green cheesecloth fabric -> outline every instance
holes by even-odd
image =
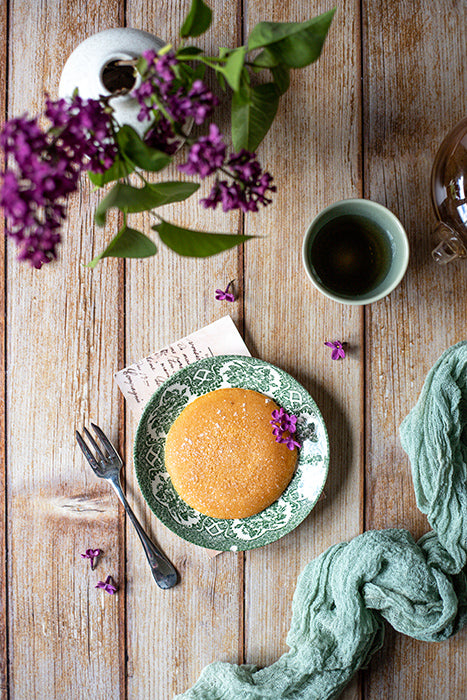
[[[205,668],[196,684],[188,691],[176,697],[180,700],[250,700],[267,699],[322,700],[338,696],[353,675],[383,643],[384,619],[398,631],[422,641],[443,641],[467,624],[467,342],[462,342],[446,350],[429,373],[416,406],[403,422],[400,430],[402,444],[410,458],[418,507],[427,517],[432,529],[416,543],[408,531],[399,529],[366,532],[350,541],[333,546],[307,565],[299,578],[293,601],[292,623],[287,639],[290,650],[269,667],[258,669],[254,666],[215,662]]]

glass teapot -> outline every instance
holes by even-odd
[[[460,121],[444,139],[436,155],[431,176],[431,195],[438,222],[434,232],[437,244],[432,253],[433,258],[439,263],[444,264],[454,259],[467,257],[467,117]]]

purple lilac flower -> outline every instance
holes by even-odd
[[[332,349],[331,359],[334,360],[345,359],[346,355],[344,347],[345,347],[346,343],[342,343],[341,341],[336,341],[330,342],[326,341],[324,344]]]
[[[231,155],[225,165],[225,169],[230,172],[235,181],[230,183],[226,180],[217,180],[213,186],[208,197],[200,200],[205,208],[216,208],[220,203],[224,212],[239,209],[246,213],[253,211],[258,211],[258,204],[265,206],[272,201],[266,193],[276,191],[276,187],[272,185],[273,177],[267,172],[263,172],[259,163],[256,159],[256,155],[244,149],[238,153]]]
[[[69,103],[64,100],[53,102],[47,97],[45,114],[51,122],[49,129],[44,131],[38,126],[37,118],[30,119],[25,116],[7,121],[0,133],[0,145],[7,157],[8,165],[3,175],[0,190],[0,205],[4,208],[7,224],[6,233],[15,240],[19,248],[19,260],[29,260],[33,267],[38,268],[56,257],[56,248],[61,239],[60,230],[66,215],[66,198],[77,189],[80,172],[86,168],[101,173],[113,164],[117,150],[113,138],[111,119],[99,100],[83,100],[77,95]]]
[[[98,548],[94,550],[92,549],[87,549],[85,553],[80,555],[82,558],[86,558],[90,559],[91,569],[92,570],[94,570],[96,565],[95,562],[96,558],[102,554],[104,552],[100,549]]]
[[[105,581],[106,582],[100,581],[98,581],[97,585],[94,587],[102,589],[106,592],[112,595],[116,593],[118,589],[116,585],[111,576],[108,576]]]
[[[190,175],[198,175],[202,178],[207,177],[223,166],[226,152],[226,147],[224,143],[219,129],[215,124],[211,124],[209,128],[209,135],[200,137],[190,148],[187,162],[179,166],[180,170]]]
[[[260,164],[256,159],[256,154],[243,149],[238,153],[232,154],[227,163],[228,168],[239,180],[244,185],[245,199],[249,211],[258,211],[258,202],[265,206],[273,200],[266,197],[267,191],[276,192],[276,187],[271,184],[273,180],[272,176],[267,172],[263,172]]]
[[[227,212],[241,207],[241,194],[236,183],[229,185],[227,180],[216,180],[208,197],[200,199],[200,202],[204,208],[210,208],[215,209],[218,204],[222,204],[222,208],[224,212]]]
[[[289,450],[293,450],[296,448],[300,448],[300,444],[291,437],[287,437],[289,438],[283,438],[281,442],[285,443],[287,447]]]
[[[180,141],[176,139],[175,134],[170,123],[166,118],[161,116],[150,128],[145,135],[144,140],[148,145],[161,151],[169,155],[173,155],[177,150],[180,144]]]
[[[175,76],[173,69],[178,63],[178,62],[173,51],[169,51],[161,56],[156,56],[153,61],[154,65],[154,72],[156,76],[160,77],[161,81],[165,81],[165,83],[169,83],[174,80]]]
[[[56,145],[76,166],[97,172],[105,172],[114,162],[117,152],[112,129],[111,119],[100,100],[89,99],[85,100],[76,94],[70,103],[63,99],[53,102],[47,98],[45,113],[52,125],[52,130],[59,129]]]
[[[293,414],[288,415],[282,407],[281,408],[273,410],[271,415],[272,419],[270,422],[274,427],[272,432],[275,437],[275,442],[285,444],[288,449],[292,450],[301,446],[292,436],[296,431],[297,416]]]
[[[282,406],[278,409],[273,410],[271,415],[273,420],[269,422],[272,423],[279,421],[280,422],[285,414],[284,408]]]
[[[171,117],[182,126],[191,118],[194,120],[197,125],[201,125],[212,112],[219,102],[218,98],[213,94],[201,80],[196,80],[188,93],[181,87],[174,93],[166,92],[163,96],[166,102],[168,111]]]
[[[152,50],[144,51],[142,55],[146,60],[148,64],[145,76],[140,85],[132,91],[131,96],[137,100],[140,106],[140,110],[137,117],[139,121],[149,120],[154,116],[154,112],[157,108],[154,103],[156,98],[161,90],[165,92],[171,89],[175,76],[172,70],[172,65],[176,65],[177,61],[172,51],[158,59],[156,52]],[[156,63],[159,67],[160,73],[156,72]]]
[[[284,431],[286,431],[290,433],[294,433],[296,432],[296,428],[297,418],[295,415],[291,414],[292,415],[285,414],[285,416],[282,422],[282,424]]]
[[[213,94],[201,80],[195,80],[188,94],[188,97],[191,101],[191,106],[190,115],[194,120],[197,125],[203,124],[214,108],[218,105],[219,101],[217,97]]]
[[[169,116],[177,124],[180,129],[192,118],[197,125],[202,125],[220,101],[201,80],[195,80],[190,88],[180,83],[175,72],[178,61],[173,51],[168,52],[159,57],[154,51],[147,51],[142,54],[148,64],[147,69],[140,85],[132,92],[132,96],[137,100],[140,106],[138,120],[143,121],[156,118],[165,111],[165,117]]]
[[[216,300],[224,300],[229,302],[233,302],[235,301],[235,297],[234,293],[228,291],[231,286],[232,284],[233,286],[233,281],[230,281],[225,290],[217,289],[215,291],[215,296]]]

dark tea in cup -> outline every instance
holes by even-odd
[[[354,296],[368,293],[376,287],[387,275],[391,262],[391,247],[388,235],[376,222],[362,215],[351,214],[335,217],[322,227],[314,239],[309,250],[310,262],[323,285],[338,294]]]
[[[396,217],[383,206],[368,200],[344,200],[332,205],[319,214],[309,227],[303,244],[303,262],[310,279],[323,294],[337,301],[350,304],[368,304],[385,296],[399,284],[405,272],[408,261],[408,243],[404,229]]]

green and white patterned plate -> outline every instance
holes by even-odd
[[[329,458],[329,443],[325,425],[316,403],[300,384],[284,371],[262,360],[241,356],[218,356],[200,360],[180,370],[171,377],[155,392],[145,409],[137,430],[134,453],[136,475],[143,494],[152,511],[170,529],[185,540],[210,549],[240,551],[259,547],[277,540],[297,527],[309,513],[319,498],[327,477]],[[217,389],[235,387],[255,390],[272,398],[289,413],[297,415],[297,435],[301,446],[295,473],[289,485],[279,499],[260,513],[243,519],[219,519],[206,516],[193,509],[180,498],[174,489],[164,464],[164,452],[166,436],[173,423],[186,405],[200,396]]]

